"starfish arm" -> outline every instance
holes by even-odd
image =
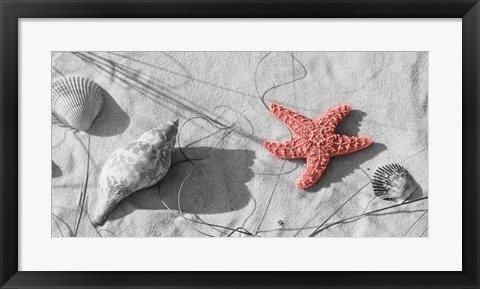
[[[300,136],[304,135],[306,131],[310,128],[312,124],[312,120],[295,112],[273,102],[270,106],[270,111],[280,120],[289,127],[292,132]]]
[[[263,146],[267,151],[273,155],[282,159],[302,158],[305,157],[305,150],[302,145],[298,140],[293,139],[282,143],[275,142],[269,141],[264,141]]]
[[[333,156],[343,155],[357,151],[367,147],[372,143],[369,137],[364,137],[348,136],[336,134],[332,136],[332,144],[330,153]]]
[[[325,170],[328,164],[330,156],[324,151],[319,148],[316,149],[312,150],[307,158],[307,165],[306,169],[301,178],[297,183],[297,187],[301,189],[305,189],[309,187],[315,183],[321,176]]]
[[[324,132],[333,133],[335,132],[335,129],[338,124],[351,110],[351,106],[347,104],[335,107],[328,110],[322,115],[318,118],[314,120],[314,123],[318,126],[322,127]]]

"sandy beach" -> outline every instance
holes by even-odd
[[[78,131],[54,121],[52,125],[52,237],[201,237],[205,236],[240,237],[428,237],[428,105],[428,52],[122,52],[54,52],[52,56],[52,82],[75,75],[91,79],[104,89],[104,102],[102,110],[87,132]],[[102,226],[93,226],[90,220],[90,212],[99,205],[99,176],[104,162],[116,149],[135,140],[144,132],[174,118],[179,118],[180,124],[175,147],[172,154],[172,164],[166,176],[156,185],[133,193],[118,204]],[[338,124],[337,133],[350,136],[368,136],[373,141],[370,146],[357,152],[332,158],[320,179],[306,190],[298,189],[296,184],[306,167],[305,159],[283,160],[270,155],[261,145],[266,140],[283,142],[291,137],[291,131],[267,109],[273,101],[312,119],[317,118],[330,108],[349,103],[353,110]],[[377,167],[396,162],[409,171],[417,187],[405,205],[375,197],[371,181]]]

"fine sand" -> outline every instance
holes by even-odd
[[[319,52],[272,53],[262,52],[60,52],[52,55],[52,81],[71,76],[87,77],[99,84],[106,91],[103,109],[87,133],[52,124],[52,236],[87,237],[199,237],[205,235],[243,237],[250,233],[262,237],[421,237],[428,237],[428,199],[384,210],[336,224],[340,220],[397,204],[375,197],[370,179],[378,166],[396,162],[408,169],[418,186],[411,199],[428,196],[428,52],[363,52],[359,53]],[[178,116],[181,128],[173,154],[172,164],[185,159],[179,148],[191,159],[206,157],[200,161],[176,163],[158,185],[133,193],[119,204],[103,226],[95,227],[89,222],[89,214],[98,204],[97,180],[104,160],[117,148],[134,140],[144,132]],[[316,118],[329,108],[347,103],[354,109],[338,126],[337,132],[348,135],[370,136],[374,144],[366,149],[347,155],[332,158],[324,174],[316,184],[306,190],[297,189],[295,185],[305,168],[305,159],[283,161],[269,154],[261,145],[264,140],[284,141],[290,137],[290,130],[266,109],[260,98],[265,93],[265,103],[277,102],[310,118]],[[206,116],[230,127],[226,128],[207,120]],[[84,207],[77,230],[76,225],[82,202]],[[86,198],[82,201],[87,175]]]

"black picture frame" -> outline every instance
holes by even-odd
[[[479,217],[478,180],[479,100],[479,19],[480,7],[477,0],[340,0],[335,1],[309,0],[262,0],[258,1],[218,0],[137,1],[131,0],[101,1],[80,0],[68,1],[47,0],[29,1],[0,0],[1,35],[0,106],[0,246],[0,288],[187,288],[368,288],[372,287],[385,288],[479,288]],[[336,18],[462,18],[462,74],[462,106],[463,120],[462,157],[463,165],[462,186],[463,218],[462,229],[463,235],[462,260],[463,270],[459,272],[32,272],[18,271],[18,63],[18,19],[23,18],[124,18],[172,17],[193,18],[203,17],[224,18]],[[224,262],[236,262],[230,258]]]

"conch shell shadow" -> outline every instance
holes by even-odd
[[[251,196],[246,183],[255,176],[251,168],[254,164],[255,152],[250,150],[228,149],[222,149],[218,148],[209,156],[203,160],[195,161],[195,169],[190,163],[186,162],[173,166],[163,180],[158,184],[140,191],[125,198],[109,216],[109,220],[116,220],[124,218],[137,210],[167,210],[162,201],[172,210],[179,210],[177,199],[180,186],[193,167],[194,171],[182,187],[180,201],[182,213],[201,214],[215,214],[229,212],[241,209],[249,203]],[[213,149],[210,147],[183,148],[187,156],[191,158],[198,158],[206,155]],[[179,149],[175,148],[172,157],[172,164],[184,159]]]

